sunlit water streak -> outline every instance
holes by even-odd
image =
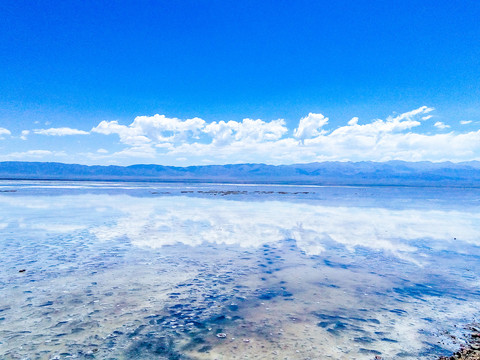
[[[480,189],[380,188],[350,188],[129,183],[59,182],[4,182],[0,187],[0,197],[0,359],[97,358],[104,359],[372,359],[376,355],[389,359],[433,359],[456,349],[462,340],[462,326],[477,318],[480,305]]]

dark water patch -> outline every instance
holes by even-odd
[[[77,328],[73,328],[71,331],[72,334],[79,333],[85,330],[85,328],[79,327],[75,327]]]
[[[62,326],[68,323],[67,321],[61,321],[59,322],[55,325],[51,328],[57,328]]]
[[[134,331],[129,334],[129,337],[132,338],[139,335],[142,331],[147,325],[141,325],[137,327]]]
[[[324,264],[329,267],[334,268],[348,269],[351,266],[349,265],[340,263],[325,259],[323,260]]]
[[[342,332],[346,330],[350,331],[354,331],[361,334],[367,333],[360,327],[352,323],[352,321],[359,321],[352,318],[349,318],[337,315],[330,315],[322,313],[314,313],[312,314],[321,320],[316,326],[327,329],[327,331],[334,335],[339,336]],[[362,322],[366,322],[369,320],[362,319],[361,318]],[[360,339],[361,337],[357,337]]]
[[[277,297],[292,297],[293,293],[290,292],[283,289],[262,289],[258,291],[257,292],[257,298],[261,300],[271,300]]]
[[[177,310],[182,308],[186,305],[182,304],[176,304],[169,307],[170,312],[171,311],[174,310]]]
[[[377,325],[380,324],[380,321],[376,319],[372,318],[368,318],[368,319],[356,317],[351,317],[350,319],[355,321],[368,323],[377,324]]]
[[[338,322],[328,324],[328,326],[333,326],[329,328],[328,327],[327,331],[334,335],[339,336],[343,331],[348,329],[349,327],[349,325],[347,323],[339,321],[336,321]]]
[[[354,340],[356,342],[364,344],[368,344],[372,343],[376,341],[376,339],[367,336],[364,336],[360,337],[355,337]]]
[[[197,336],[195,336],[191,338],[191,340],[187,344],[182,347],[182,350],[186,351],[190,351],[196,349],[196,348],[205,346],[206,341],[203,337]]]
[[[48,301],[38,306],[39,307],[45,307],[53,305],[53,301]]]
[[[196,327],[198,329],[202,329],[202,330],[206,328],[206,324],[204,322],[196,321],[192,321],[188,324],[187,325]]]
[[[400,309],[392,309],[387,311],[390,311],[388,312],[394,313],[401,316],[406,316],[408,314],[407,311]]]
[[[395,354],[395,358],[406,358],[408,357],[419,358],[415,356],[417,355],[417,354],[405,351],[400,351],[399,353]]]
[[[179,359],[186,360],[190,359],[190,358],[182,354],[176,349],[175,344],[172,338],[164,336],[160,337],[153,337],[147,340],[147,339],[137,341],[130,345],[126,352],[127,358],[136,359],[151,359],[154,355],[156,359],[181,360]]]
[[[228,305],[228,309],[231,311],[235,312],[238,311],[239,308],[238,304],[231,303],[233,304]]]
[[[202,346],[200,349],[196,350],[200,353],[205,353],[209,352],[212,348],[212,346],[208,345],[204,345],[206,346]]]
[[[432,296],[439,297],[447,295],[445,291],[441,291],[430,286],[423,284],[414,284],[410,286],[400,287],[393,288],[393,291],[400,296],[406,298],[404,297],[412,298],[420,300],[424,300],[424,296]]]
[[[451,351],[437,344],[425,344],[426,348],[418,354],[420,358],[427,357],[432,354],[436,354],[440,356],[444,356],[451,355]]]
[[[385,338],[381,338],[380,340],[385,342],[398,343],[398,341],[393,339],[384,337]]]
[[[335,315],[330,315],[322,313],[314,312],[313,315],[322,320],[327,320],[332,322],[342,320],[347,320],[346,318],[341,316]]]
[[[361,348],[360,347],[359,352],[363,354],[375,355],[379,355],[383,354],[379,351],[372,349]]]

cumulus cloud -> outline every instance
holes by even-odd
[[[307,139],[321,135],[327,132],[320,129],[328,123],[328,118],[321,114],[308,113],[308,115],[300,120],[299,125],[294,131],[294,137],[300,139]]]
[[[134,119],[133,123],[127,126],[118,124],[118,121],[103,121],[97,126],[90,131],[106,135],[117,134],[120,138],[120,142],[133,146],[138,146],[153,143],[186,141],[190,138],[196,138],[203,127],[204,127],[205,121],[199,118],[188,119],[183,121],[177,118],[169,118],[163,115],[158,114],[150,117],[146,116],[139,116]]]
[[[435,123],[434,126],[440,129],[443,129],[450,128],[450,126],[442,122],[439,121]]]
[[[333,126],[328,117],[319,113],[311,113],[300,119],[297,126],[292,126],[291,133],[284,119],[268,120],[246,118],[240,121],[216,121],[208,122],[200,118],[181,119],[158,114],[153,116],[138,116],[129,124],[122,124],[118,121],[102,121],[89,132],[67,128],[57,128],[34,130],[33,132],[46,135],[102,134],[118,137],[118,142],[124,147],[114,152],[107,144],[107,137],[99,147],[105,150],[81,153],[81,156],[96,162],[123,164],[129,164],[145,161],[175,166],[182,158],[182,164],[220,164],[253,162],[257,163],[282,164],[322,161],[383,161],[394,160],[417,161],[457,161],[480,160],[480,131],[462,132],[444,132],[450,126],[440,121],[435,122],[434,127],[439,132],[425,133],[421,125],[431,119],[434,108],[423,106],[411,111],[390,116],[385,119],[375,119],[367,121],[354,117],[342,125]],[[29,134],[28,130],[23,130],[21,138],[24,139]],[[471,122],[463,121],[464,125]]]
[[[202,130],[212,138],[212,143],[219,145],[231,144],[233,142],[240,142],[255,143],[267,141],[272,141],[280,139],[288,130],[285,125],[285,121],[281,119],[269,122],[265,122],[259,119],[255,120],[246,118],[242,122],[230,121],[226,122],[222,121],[218,122],[213,122],[205,126]]]
[[[3,139],[4,134],[5,135],[11,135],[11,133],[8,129],[4,128],[1,128],[0,126],[0,140]]]
[[[29,130],[24,130],[21,132],[20,139],[25,140],[27,140],[27,136],[31,133],[30,132]]]
[[[466,125],[472,123],[472,120],[463,120],[461,121],[460,122],[461,125]]]
[[[153,116],[139,116],[135,118],[133,123],[130,126],[131,129],[136,129],[141,133],[158,141],[165,141],[172,142],[176,141],[187,140],[188,136],[196,138],[203,127],[205,123],[205,121],[197,117],[183,121],[177,118],[169,118],[163,115],[157,114]]]
[[[66,127],[65,127],[60,128],[38,129],[36,129],[32,131],[36,134],[51,136],[58,136],[79,135],[87,135],[90,133],[85,131]]]
[[[147,144],[151,142],[146,136],[142,135],[139,129],[119,124],[118,121],[102,121],[99,125],[91,129],[91,132],[97,133],[105,135],[117,134],[120,138],[121,142],[127,145],[134,146],[140,145]]]
[[[182,120],[161,115],[137,117],[130,125],[123,125],[115,121],[103,121],[91,131],[106,135],[117,134],[122,144],[127,145],[124,150],[104,156],[112,159],[131,158],[135,157],[153,159],[165,164],[176,164],[180,158],[191,164],[261,162],[276,164],[337,160],[342,161],[383,161],[394,160],[419,161],[423,160],[438,161],[450,160],[455,161],[480,159],[480,132],[424,134],[416,130],[424,122],[430,119],[433,108],[423,106],[411,111],[360,124],[357,117],[352,118],[345,125],[329,129],[329,119],[322,114],[310,113],[299,121],[291,136],[287,136],[288,130],[283,119],[269,121],[246,119],[239,121],[214,121],[209,123],[199,118]],[[441,130],[449,126],[438,121],[435,126]]]

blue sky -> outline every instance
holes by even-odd
[[[178,165],[248,162],[283,163],[335,160],[405,160],[460,161],[480,159],[480,1],[418,1],[180,1],[22,1],[0,2],[0,52],[0,160],[58,161],[91,164],[118,164],[151,163]]]

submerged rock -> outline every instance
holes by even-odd
[[[461,347],[462,348],[451,356],[443,356],[438,359],[441,360],[480,360],[480,334],[478,331],[477,324],[473,325],[475,326],[470,326],[469,329],[471,333],[466,345]]]

